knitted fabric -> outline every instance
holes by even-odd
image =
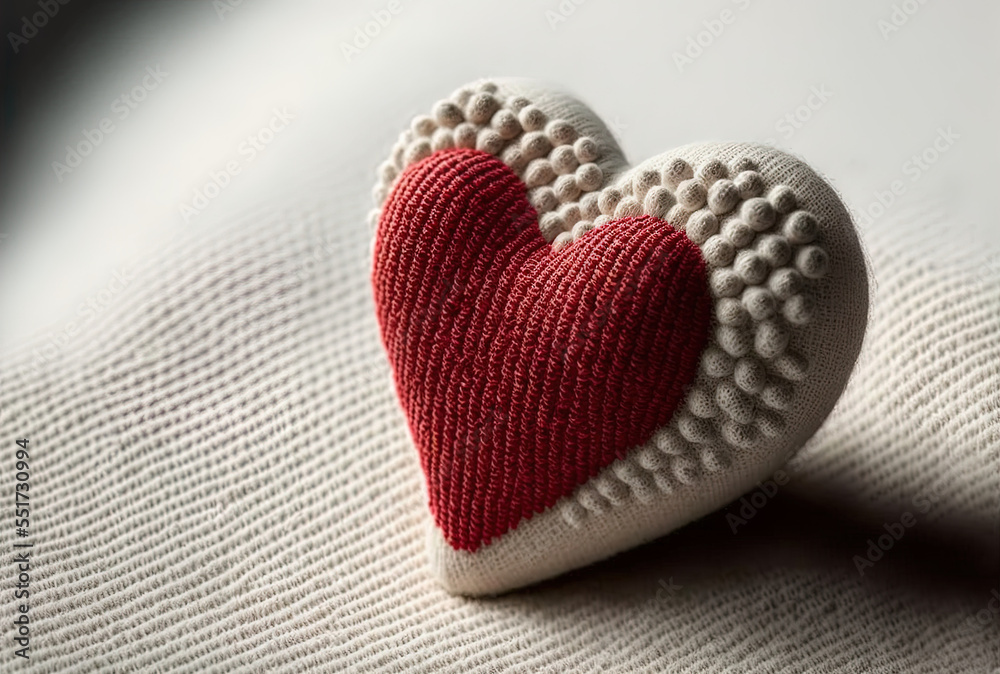
[[[790,486],[795,491],[845,505],[844,511],[877,525],[898,519],[904,511],[915,514],[924,533],[948,542],[985,569],[1000,569],[1000,298],[999,257],[951,227],[941,226],[948,218],[938,205],[901,212],[896,220],[880,224],[869,233],[870,254],[881,280],[875,292],[871,327],[859,369],[830,419],[790,465],[796,476]]]
[[[336,85],[297,145],[254,166],[266,175],[269,191],[210,209],[177,240],[145,255],[135,267],[135,279],[93,323],[44,363],[36,360],[48,342],[45,335],[0,355],[0,431],[6,451],[0,474],[10,499],[15,438],[30,437],[33,510],[31,589],[32,655],[29,662],[13,661],[12,544],[19,541],[9,520],[0,529],[4,557],[0,671],[241,671],[600,672],[769,672],[780,674],[996,672],[1000,666],[1000,614],[990,610],[997,577],[971,575],[967,558],[945,533],[995,551],[1000,518],[996,363],[1000,363],[997,257],[1000,240],[993,222],[978,241],[951,209],[888,213],[865,235],[876,285],[871,330],[853,379],[839,406],[796,462],[794,478],[734,536],[725,518],[739,503],[630,552],[526,590],[485,601],[448,595],[427,567],[423,527],[427,501],[421,469],[392,387],[371,298],[369,233],[358,226],[368,209],[369,165],[393,141],[387,132],[405,123],[458,75],[425,70],[410,89],[405,74],[374,98],[370,69]],[[919,531],[929,542],[892,551],[862,578],[850,560],[930,484],[942,476],[947,487]],[[410,54],[385,41],[384,74]],[[601,521],[590,520],[576,534],[614,535]],[[868,530],[849,525],[845,513],[863,513],[876,524]],[[579,42],[582,33],[563,25],[559,34]],[[844,152],[834,141],[825,158]],[[648,72],[633,60],[632,77]],[[153,227],[152,214],[135,225]]]
[[[12,455],[14,437],[30,437],[33,496],[37,494],[31,588],[32,658],[17,671],[409,671],[454,673],[511,671],[684,672],[719,674],[750,669],[780,674],[993,672],[1000,663],[1000,619],[987,611],[994,582],[968,583],[960,554],[947,575],[918,564],[933,552],[923,548],[893,551],[863,578],[849,562],[870,536],[827,510],[868,507],[870,499],[853,497],[892,484],[905,502],[919,489],[919,478],[954,456],[955,504],[971,504],[994,524],[996,475],[977,463],[977,446],[962,435],[905,455],[911,414],[900,409],[889,422],[900,460],[884,462],[884,443],[861,440],[846,446],[842,461],[855,467],[850,475],[810,460],[819,471],[846,476],[838,500],[800,501],[780,495],[734,536],[721,512],[632,552],[522,592],[475,602],[448,594],[427,568],[423,525],[426,507],[423,477],[392,388],[371,298],[369,233],[358,227],[370,178],[352,166],[381,149],[374,141],[356,156],[332,141],[347,158],[329,167],[276,164],[274,191],[242,212],[207,213],[201,226],[147,256],[116,303],[51,362],[33,369],[35,341],[0,358],[0,428]],[[981,348],[997,348],[995,317],[972,310],[985,299],[972,282],[956,294],[948,282],[959,262],[941,268],[934,244],[968,255],[972,245],[956,224],[938,214],[916,231],[933,237],[925,247],[899,234],[915,224],[903,213],[870,241],[875,276],[899,284],[891,298],[919,297],[925,274],[890,275],[900,268],[939,270],[936,296],[978,319]],[[879,384],[876,390],[849,388],[846,406],[864,396],[896,396],[878,358],[864,356],[857,376]],[[11,671],[12,601],[3,602],[1,671]],[[930,414],[944,397],[914,398],[919,414]],[[938,307],[922,303],[914,319],[934,324]],[[0,526],[0,545],[9,560],[15,531]],[[875,302],[876,327],[894,305]],[[995,540],[989,527],[972,532],[985,542]],[[996,431],[981,417],[980,438]],[[886,331],[884,345],[899,337]]]
[[[402,402],[427,475],[431,511],[452,547],[472,551],[516,526],[520,520],[546,510],[669,421],[695,375],[710,325],[711,305],[704,263],[695,245],[664,222],[649,216],[612,221],[577,245],[553,253],[539,231],[536,211],[527,203],[525,186],[507,165],[485,153],[473,150],[442,151],[408,169],[389,198],[379,227],[373,276],[377,311]]]
[[[467,445],[496,445],[509,462],[523,435],[506,428],[508,409],[464,421],[464,434],[432,436],[412,423],[416,417],[463,418],[465,407],[438,412],[449,401],[417,389],[425,378],[417,377],[398,391],[429,481],[428,500],[439,526],[428,526],[429,558],[442,583],[455,593],[482,594],[506,591],[582,566],[667,532],[719,507],[774,471],[814,432],[842,390],[861,344],[867,310],[867,283],[861,249],[850,217],[831,188],[804,163],[776,149],[749,144],[693,144],[658,156],[629,169],[609,132],[586,106],[565,94],[526,80],[502,79],[473,82],[432,106],[433,116],[416,116],[378,169],[369,221],[380,233],[396,223],[407,199],[426,228],[410,239],[431,251],[463,250],[448,217],[440,234],[438,220],[458,206],[444,185],[463,178],[452,169],[442,181],[414,180],[409,175],[434,153],[457,147],[491,155],[527,188],[527,202],[538,216],[535,228],[561,260],[586,260],[572,249],[588,249],[592,237],[630,236],[623,224],[641,216],[666,221],[694,245],[706,266],[713,324],[693,381],[684,384],[682,405],[668,408],[655,432],[635,435],[625,452],[606,436],[600,469],[568,495],[552,489],[547,498],[505,506],[513,515],[489,534],[466,539],[489,519],[470,494],[487,492],[513,468],[499,465],[491,448],[472,457]],[[550,331],[550,345],[526,332],[534,352],[567,351],[567,363],[520,371],[539,386],[567,366],[558,398],[576,401],[604,391],[598,379],[574,376],[575,358],[589,353],[590,331]],[[389,257],[414,263],[412,269],[394,265],[387,273],[403,282],[375,284],[384,306],[410,307],[415,290],[423,288],[427,255]],[[544,456],[554,448],[544,444],[520,457],[518,471],[542,461],[528,489],[551,478]],[[389,335],[391,361],[421,360],[423,345]],[[436,360],[435,379],[461,373],[462,385],[476,391],[463,360]],[[451,335],[458,313],[431,311],[429,332]],[[584,428],[613,426],[630,405],[599,409],[601,418],[587,418]],[[529,361],[491,356],[487,369],[498,373]],[[536,418],[539,429],[563,423],[543,405]],[[467,502],[438,507],[441,492],[464,495]],[[613,353],[621,338],[602,340],[601,348]],[[469,337],[459,328],[451,342],[464,345]],[[659,375],[673,383],[669,368]],[[438,446],[450,438],[458,447]],[[562,453],[575,456],[571,442]],[[469,283],[456,284],[468,295]]]

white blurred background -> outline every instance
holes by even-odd
[[[211,227],[219,214],[267,202],[269,191],[316,167],[358,174],[358,203],[368,200],[368,177],[407,120],[464,82],[486,75],[516,75],[546,79],[570,89],[604,116],[633,162],[686,142],[717,139],[770,141],[798,154],[827,176],[855,212],[863,230],[907,205],[934,204],[949,211],[948,221],[983,243],[984,263],[1000,237],[992,205],[996,175],[1000,3],[982,1],[855,0],[833,3],[762,0],[627,3],[605,0],[477,3],[424,0],[313,2],[212,0],[63,6],[44,21],[34,19],[48,0],[4,3],[4,87],[3,180],[0,186],[0,348],[57,328],[86,305],[104,307],[133,262],[186,227]],[[193,218],[180,212],[216,173],[235,160],[241,171]],[[269,125],[277,108],[293,118],[253,153],[245,143]],[[75,168],[67,162],[67,149],[96,136],[103,122],[108,130]],[[346,204],[344,226],[365,227],[359,204]],[[122,94],[135,98],[126,116]],[[45,23],[33,33],[25,22]]]

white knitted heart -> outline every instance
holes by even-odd
[[[434,106],[432,114],[415,118],[380,168],[373,198],[380,208],[403,170],[442,149],[474,148],[501,158],[525,183],[543,235],[557,251],[613,219],[650,214],[683,231],[698,246],[707,265],[715,315],[709,342],[701,357],[699,374],[670,422],[547,511],[532,517],[475,552],[453,549],[430,520],[428,538],[431,567],[450,591],[467,594],[495,593],[525,585],[592,562],[664,534],[729,502],[777,469],[815,432],[842,392],[859,351],[867,322],[868,286],[863,254],[850,215],[832,189],[803,162],[771,147],[743,143],[699,143],[668,152],[630,168],[606,126],[584,105],[564,94],[525,80],[492,80],[468,85]],[[378,208],[369,217],[373,228],[379,221]]]

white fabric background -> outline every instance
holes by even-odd
[[[33,665],[38,671],[271,668],[568,671],[998,671],[1000,614],[974,625],[996,586],[998,464],[995,306],[1000,268],[1000,234],[991,205],[998,93],[986,77],[997,68],[997,8],[985,3],[925,3],[900,30],[883,39],[876,22],[893,12],[891,2],[807,6],[794,2],[636,5],[589,0],[553,30],[544,15],[559,4],[400,2],[403,11],[348,64],[338,48],[383,4],[244,3],[220,19],[210,2],[106,25],[106,39],[87,43],[11,158],[23,167],[18,199],[2,205],[3,219],[18,224],[0,250],[2,442],[31,437],[37,554],[33,577]],[[613,125],[632,161],[691,140],[774,138],[824,173],[856,211],[901,179],[907,192],[864,231],[877,283],[873,339],[847,399],[795,464],[790,486],[733,536],[721,512],[646,547],[527,591],[488,601],[457,600],[438,589],[424,567],[419,468],[387,382],[368,291],[366,214],[374,166],[408,118],[467,80],[494,73],[550,79],[580,95]],[[110,102],[156,63],[171,74],[78,170],[57,183],[50,163],[108,112]],[[238,152],[241,139],[266,125],[275,105],[293,109],[296,119],[195,219],[185,224],[176,207]],[[936,509],[862,578],[850,560],[916,497],[945,477],[949,487]],[[671,57],[726,7],[737,19],[682,73]],[[915,182],[903,165],[950,125],[962,137]],[[789,139],[774,124],[824,84],[834,95]],[[66,333],[69,320],[85,325],[40,362],[33,352]],[[110,298],[89,321],[76,312],[88,296]],[[970,342],[981,365],[957,368]],[[114,271],[135,279],[111,293]],[[919,359],[944,342],[948,358]],[[4,525],[0,542],[7,555],[13,533]],[[4,618],[3,646],[9,649],[12,624]]]

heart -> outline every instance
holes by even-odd
[[[705,264],[696,245],[662,220],[648,216],[617,219],[585,235],[578,244],[555,252],[543,238],[523,181],[501,160],[477,149],[443,150],[406,169],[385,205],[377,239],[373,280],[378,317],[403,406],[427,477],[432,515],[453,548],[472,551],[553,505],[668,422],[697,373],[698,362],[708,338],[712,309]]]
[[[772,473],[819,427],[845,385],[861,345],[867,313],[867,281],[861,248],[849,215],[831,188],[802,162],[775,149],[747,144],[703,144],[682,148],[629,168],[610,133],[589,109],[568,96],[526,81],[506,80],[470,84],[413,121],[381,167],[375,190],[373,284],[376,313],[398,397],[425,476],[430,564],[447,589],[464,594],[496,593],[541,580],[649,540],[724,505]]]

